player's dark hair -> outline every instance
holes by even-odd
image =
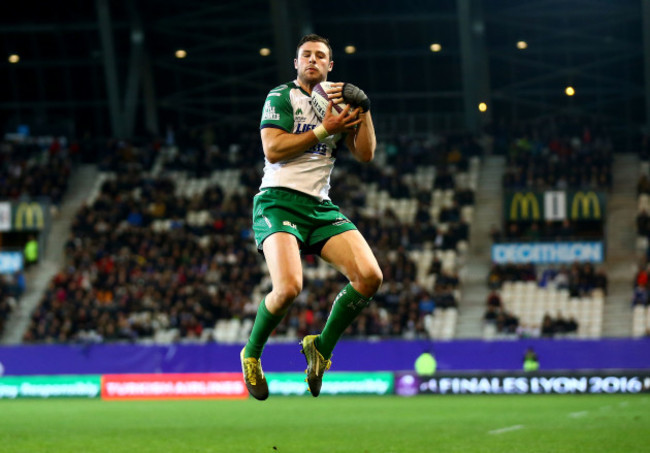
[[[304,43],[309,42],[321,42],[327,45],[329,52],[329,60],[332,61],[333,59],[333,51],[328,39],[316,34],[309,34],[302,37],[297,46],[296,50],[296,54],[297,58],[299,57],[298,53],[300,48]]]

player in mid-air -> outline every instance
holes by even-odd
[[[298,79],[270,90],[264,105],[260,128],[265,160],[264,176],[253,206],[253,227],[258,248],[266,259],[272,283],[272,290],[260,303],[250,337],[240,354],[245,383],[251,395],[260,400],[268,398],[268,387],[261,365],[262,351],[269,337],[302,289],[303,278],[301,254],[316,254],[346,276],[349,282],[339,293],[333,303],[331,312],[321,334],[305,336],[301,343],[307,363],[307,382],[312,396],[319,396],[324,372],[330,368],[333,349],[343,332],[368,304],[382,283],[382,272],[370,247],[352,222],[329,199],[330,176],[338,149],[342,142],[358,161],[368,162],[374,158],[376,139],[370,111],[370,101],[363,91],[350,83],[334,83],[328,92],[331,101],[321,122],[311,104],[312,89],[319,83],[325,81],[333,67],[332,50],[328,40],[313,33],[300,39],[294,64]],[[339,116],[332,113],[333,104],[348,103]]]

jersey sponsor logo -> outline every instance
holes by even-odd
[[[324,156],[328,156],[328,148],[326,144],[321,142],[306,151],[306,153],[323,155]]]
[[[294,121],[299,123],[304,122],[306,121],[306,117],[303,112],[303,110],[299,107],[294,113]]]
[[[290,228],[297,229],[296,225],[292,223],[289,221],[286,220],[281,223],[285,226],[289,226]]]
[[[328,147],[326,143],[320,142],[315,145],[307,150],[306,153],[323,155],[324,156],[328,156]],[[307,132],[316,128],[315,124],[298,123],[294,132],[295,134],[299,134]]]
[[[311,130],[315,129],[316,125],[312,124],[310,124],[298,123],[295,130],[294,134],[299,134],[307,132]]]
[[[276,108],[271,105],[270,101],[266,101],[263,112],[262,120],[271,120],[276,121],[280,120],[280,115],[276,113],[275,109]]]

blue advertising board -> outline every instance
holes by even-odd
[[[583,262],[600,263],[604,261],[604,247],[602,242],[598,241],[592,242],[550,242],[528,243],[497,243],[492,246],[492,261],[499,264],[514,263],[512,264],[525,263],[545,264]]]
[[[20,252],[0,252],[0,274],[12,274],[23,270],[24,266],[23,254]]]

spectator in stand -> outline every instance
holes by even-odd
[[[552,265],[543,270],[537,285],[542,288],[548,287],[554,280],[558,272]]]
[[[515,316],[509,312],[505,310],[500,310],[497,316],[496,323],[497,332],[505,334],[515,334],[519,325],[519,319]]]
[[[554,332],[558,334],[563,334],[567,332],[568,330],[568,323],[564,318],[561,312],[558,311],[558,312],[555,319],[553,319],[554,328]]]
[[[455,185],[452,173],[451,173],[447,167],[441,166],[438,170],[435,178],[434,185],[434,189],[439,189],[443,190],[454,189]]]
[[[599,268],[596,272],[594,276],[594,284],[595,288],[603,289],[604,294],[607,294],[608,288],[608,280],[606,272],[604,268]]]
[[[561,224],[560,228],[557,231],[557,236],[562,240],[569,240],[573,238],[575,234],[575,230],[572,224],[568,219],[564,219]]]
[[[567,289],[569,288],[569,272],[565,265],[561,265],[557,273],[553,279],[553,283],[558,290]]]
[[[0,337],[2,336],[6,320],[8,319],[11,313],[18,303],[19,295],[21,291],[19,287],[20,283],[18,279],[15,278],[11,281],[5,277],[0,279]]]
[[[632,301],[632,306],[640,305],[643,306],[648,306],[648,287],[636,285],[634,289]]]
[[[496,322],[499,316],[500,310],[497,308],[493,306],[488,306],[484,315],[483,319],[487,322],[496,324]]]
[[[642,194],[650,194],[650,179],[647,174],[642,174],[639,178],[637,185],[636,192],[637,190],[637,196],[641,195]]]
[[[635,279],[636,285],[638,287],[648,287],[649,278],[648,267],[650,267],[650,266],[639,266]]]
[[[490,228],[490,236],[492,240],[494,243],[498,243],[503,241],[503,235],[501,231],[496,225],[492,224]]]
[[[524,235],[523,239],[528,242],[539,242],[542,237],[539,227],[538,223],[536,222],[531,223],[531,224],[529,229],[527,229]]]
[[[543,228],[543,236],[546,238],[556,239],[560,236],[559,229],[559,225],[556,224],[556,222],[550,220],[546,220],[544,223]]]
[[[503,273],[501,267],[494,262],[491,267],[490,271],[488,275],[488,287],[493,290],[500,288],[504,279]]]
[[[439,221],[442,223],[454,223],[460,221],[460,209],[458,204],[456,201],[452,201],[451,204],[444,206],[441,210],[439,216]]]
[[[578,331],[578,324],[574,317],[565,318],[561,312],[558,311],[557,318],[552,318],[548,313],[544,315],[541,328],[541,335],[544,337],[553,337],[557,334],[572,334]]]
[[[574,317],[573,318],[572,316],[568,318],[565,323],[565,327],[566,333],[576,333],[578,329],[578,324]]]
[[[431,263],[429,267],[429,274],[438,275],[440,275],[442,271],[442,263],[439,257],[434,255],[434,256]]]
[[[507,226],[505,235],[505,239],[508,241],[514,241],[519,239],[521,234],[520,229],[517,223],[513,222],[507,224]]]
[[[474,191],[469,188],[462,188],[460,189],[456,189],[453,200],[461,207],[466,206],[474,205],[475,197]]]
[[[549,314],[545,314],[542,321],[541,330],[541,336],[544,337],[552,337],[556,334],[555,325],[552,319]]]
[[[496,290],[492,290],[489,294],[487,300],[487,304],[488,308],[492,307],[496,309],[501,309],[502,307],[502,302],[501,298],[499,294]]]

